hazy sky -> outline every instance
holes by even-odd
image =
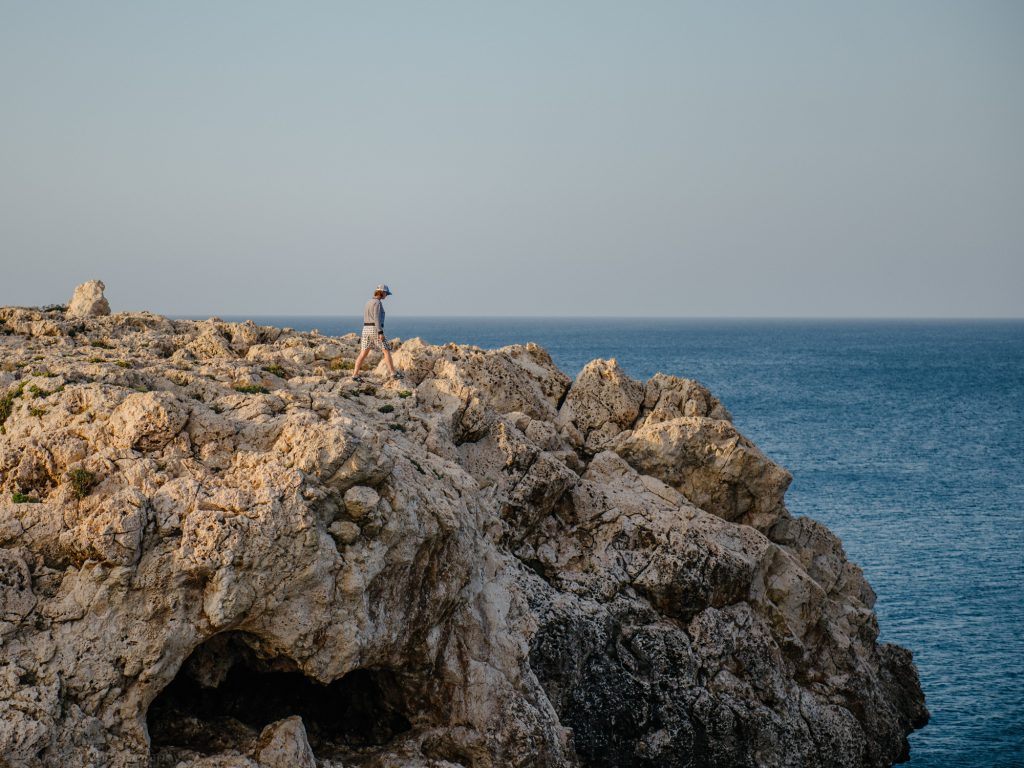
[[[356,314],[378,280],[393,286],[389,312],[410,315],[875,316],[1024,316],[1024,5],[1016,0],[833,2],[308,2],[0,2],[0,304],[62,303],[81,280],[102,278],[114,310],[143,309],[176,314]]]

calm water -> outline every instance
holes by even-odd
[[[709,386],[729,407],[739,428],[795,475],[787,500],[792,513],[817,517],[841,537],[850,558],[861,565],[878,594],[877,608],[883,639],[913,649],[932,716],[929,726],[912,736],[912,767],[1024,766],[1024,456],[1024,322],[715,321],[665,320],[408,319],[388,316],[388,335],[440,343],[452,341],[490,347],[528,341],[538,341],[571,376],[593,357],[615,357],[633,377],[645,378],[658,371],[695,378]],[[255,321],[338,335],[359,329],[356,318],[256,317]]]

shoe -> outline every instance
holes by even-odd
[[[393,380],[400,380],[404,379],[404,375],[400,372],[396,371],[392,376]]]
[[[362,383],[366,380],[360,375],[353,375],[351,378],[352,381],[356,383]]]

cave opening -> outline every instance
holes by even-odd
[[[294,715],[301,716],[311,748],[319,758],[341,757],[385,744],[411,728],[404,693],[397,674],[389,669],[358,669],[331,683],[324,685],[304,675],[290,659],[266,655],[256,638],[240,633],[230,633],[212,638],[192,652],[173,681],[153,701],[146,717],[153,753],[159,766],[161,755],[173,762],[183,751],[210,755],[232,750],[249,754],[255,746],[261,729],[272,723]]]

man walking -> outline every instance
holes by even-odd
[[[391,354],[391,346],[384,335],[384,326],[385,312],[381,302],[392,293],[386,284],[381,284],[376,287],[372,298],[366,304],[364,310],[360,352],[355,360],[352,377],[354,381],[361,382],[360,369],[371,349],[377,349],[381,350],[392,377],[396,379],[402,379],[403,375],[395,369]]]

